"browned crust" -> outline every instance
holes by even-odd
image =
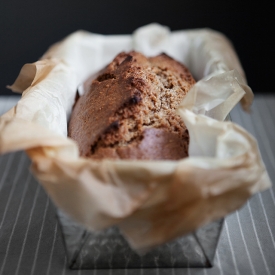
[[[92,83],[89,90],[78,100],[72,113],[67,134],[79,144],[80,155],[98,159],[102,158],[125,159],[177,159],[187,156],[188,138],[188,132],[183,122],[175,112],[176,108],[190,88],[196,83],[186,67],[164,54],[151,58],[147,58],[141,54],[133,51],[129,53],[121,53],[112,61]],[[146,150],[147,147],[155,148]],[[156,146],[152,146],[154,140]]]

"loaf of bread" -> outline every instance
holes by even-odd
[[[143,54],[134,51],[127,53],[120,53],[105,69],[100,72],[99,76],[88,85],[89,88],[75,103],[68,126],[68,136],[77,142],[81,156],[88,157],[99,160],[108,158],[113,159],[177,160],[188,156],[189,135],[184,123],[175,111],[179,104],[195,82],[190,72],[186,67],[165,54],[147,58]]]

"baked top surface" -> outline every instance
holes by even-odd
[[[70,137],[79,144],[80,155],[88,157],[99,158],[108,157],[112,158],[157,159],[177,159],[186,156],[188,144],[188,132],[181,118],[176,114],[175,110],[188,91],[196,82],[186,67],[165,54],[149,58],[137,52],[133,51],[129,53],[120,53],[99,75],[90,85],[85,84],[89,89],[77,100],[70,119],[68,132]],[[149,145],[152,138],[164,145],[170,146],[173,139],[179,146],[181,154],[174,154],[178,150],[173,149],[170,154],[160,152],[158,156],[156,152],[150,156],[148,154],[136,153],[142,148],[146,148],[145,144]],[[163,136],[161,143],[157,136]],[[187,140],[187,144],[183,145],[182,140]],[[133,155],[129,150],[125,147],[132,148]]]

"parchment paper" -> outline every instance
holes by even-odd
[[[151,24],[138,29],[131,35],[113,35],[105,36],[78,30],[49,48],[39,61],[24,65],[17,79],[10,89],[23,95],[17,105],[0,118],[0,154],[18,150],[26,150],[32,161],[32,171],[57,206],[91,230],[98,230],[114,225],[118,226],[131,246],[138,251],[145,250],[192,231],[204,224],[224,216],[240,207],[255,193],[270,187],[271,183],[260,155],[257,143],[253,137],[238,125],[224,120],[232,108],[240,101],[245,110],[249,110],[254,95],[246,82],[245,75],[231,42],[222,34],[210,29],[183,30],[171,32],[168,27],[157,24]],[[189,157],[178,161],[114,161],[106,160],[98,162],[78,157],[78,146],[67,137],[67,124],[74,101],[76,90],[82,91],[82,83],[109,63],[120,52],[134,49],[150,56],[164,52],[186,65],[198,81],[185,98],[178,110],[190,133]]]

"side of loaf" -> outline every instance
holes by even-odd
[[[140,53],[133,51],[128,53],[120,53],[99,75],[91,84],[88,89],[76,102],[72,112],[68,127],[68,136],[75,140],[78,144],[81,156],[97,159],[127,159],[176,160],[188,156],[189,135],[184,123],[176,113],[176,108],[195,82],[187,67],[164,54],[148,58]]]

